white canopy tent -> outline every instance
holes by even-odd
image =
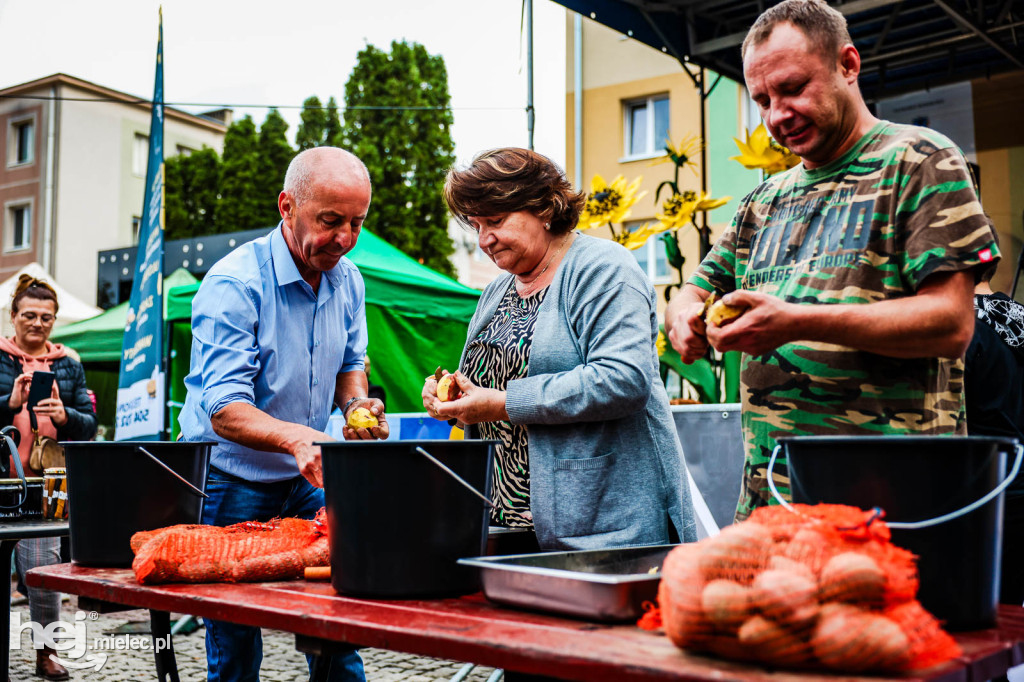
[[[37,263],[33,262],[25,266],[12,276],[0,284],[0,333],[4,336],[11,336],[14,332],[11,320],[11,311],[10,306],[16,285],[21,275],[26,274],[49,283],[56,290],[59,307],[56,323],[57,326],[79,321],[93,317],[103,312],[101,309],[86,303],[77,298],[59,285],[54,278]]]

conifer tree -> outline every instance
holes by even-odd
[[[220,189],[221,159],[215,150],[205,146],[189,155],[176,155],[167,159],[165,165],[165,239],[184,239],[216,233],[215,215]]]
[[[266,226],[258,208],[259,166],[257,145],[258,136],[255,124],[250,116],[245,117],[231,124],[225,134],[221,168],[221,196],[215,212],[216,233],[224,233],[248,230]]]
[[[335,97],[331,96],[328,101],[326,112],[326,121],[324,133],[324,145],[339,146],[341,141],[341,131],[342,127],[339,115],[337,103]]]
[[[288,165],[295,154],[295,150],[289,144],[286,136],[288,124],[276,109],[271,108],[260,129],[257,147],[257,170],[256,194],[252,197],[255,212],[259,220],[259,227],[276,225],[280,220],[278,205],[278,196],[282,189]]]
[[[455,249],[448,235],[448,217],[441,193],[446,172],[454,161],[454,145],[450,132],[452,121],[446,69],[442,56],[429,54],[421,44],[392,41],[390,52],[369,45],[357,55],[357,62],[345,87],[346,111],[339,144],[361,158],[367,166],[373,183],[373,197],[366,227],[423,264],[448,275],[455,275],[449,258]]]
[[[301,151],[320,146],[325,145],[327,123],[328,111],[324,109],[318,97],[314,95],[308,98],[303,102],[303,106],[300,116],[300,122],[296,135],[296,147]]]

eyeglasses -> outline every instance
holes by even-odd
[[[38,316],[32,312],[23,312],[18,315],[21,319],[30,324],[34,323],[38,320],[42,325],[47,326],[52,325],[56,319],[56,315],[45,314]]]

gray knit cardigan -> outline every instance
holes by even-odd
[[[579,234],[566,254],[539,309],[526,378],[508,382],[505,406],[512,422],[528,427],[531,510],[540,547],[548,550],[594,549],[668,543],[670,522],[683,542],[696,540],[696,528],[682,451],[661,379],[654,341],[658,332],[654,289],[631,253],[614,242]],[[492,318],[511,281],[511,274],[500,277],[485,289],[469,326],[468,339],[474,339]]]

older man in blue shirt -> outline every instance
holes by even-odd
[[[369,408],[381,422],[370,430],[344,428],[345,439],[384,439],[390,434],[381,401],[368,398],[363,362],[367,344],[364,283],[358,270],[344,255],[354,247],[369,207],[371,192],[369,175],[359,158],[339,148],[321,147],[301,152],[290,164],[278,202],[282,220],[276,230],[233,251],[210,270],[193,301],[191,372],[185,380],[188,395],[179,420],[185,440],[214,442],[202,523],[223,526],[244,521],[293,516],[311,518],[324,503],[320,448],[313,443],[331,439],[324,433],[333,405],[341,406],[346,416],[358,406]],[[209,681],[258,680],[263,644],[258,628],[206,620]],[[364,680],[361,657],[354,651],[331,657],[329,680]]]

